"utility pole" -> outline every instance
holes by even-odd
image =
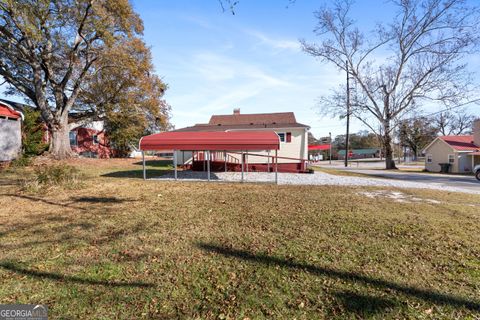
[[[331,132],[329,132],[329,164],[333,163],[331,162],[332,158],[332,139]]]
[[[347,93],[346,101],[347,113],[346,118],[347,116],[346,128],[345,149],[345,156],[344,167],[348,167],[349,146],[349,132],[350,112],[350,95],[349,78],[349,74],[348,61],[346,61],[346,71],[347,77],[346,82],[346,91],[347,89],[346,95]]]

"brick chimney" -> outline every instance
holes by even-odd
[[[474,119],[473,130],[473,139],[475,145],[480,146],[480,118],[479,118],[475,120]]]
[[[240,108],[234,108],[233,111],[233,115],[240,115]]]

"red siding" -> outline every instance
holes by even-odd
[[[95,156],[99,158],[109,158],[112,156],[112,152],[105,134],[103,131],[97,131],[93,129],[83,128],[77,128],[72,131],[77,133],[77,145],[72,145],[72,150],[77,153],[80,154],[90,153]],[[94,136],[97,135],[98,143],[94,143]]]

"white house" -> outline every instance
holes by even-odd
[[[480,119],[474,122],[473,135],[449,136],[440,136],[433,140],[423,151],[425,154],[425,170],[432,172],[439,172],[441,163],[450,163],[450,172],[455,173],[465,173],[472,172],[472,170],[476,165],[480,164]]]
[[[208,124],[197,124],[193,126],[175,130],[175,131],[190,132],[218,131],[261,131],[265,130],[277,132],[280,140],[280,149],[278,152],[278,170],[285,172],[295,172],[305,170],[308,157],[308,131],[311,127],[297,122],[293,112],[273,113],[245,114],[241,114],[239,109],[234,109],[233,114],[227,115],[212,115]],[[255,171],[264,171],[272,164],[272,159],[268,160],[268,155],[274,156],[266,151],[261,152],[254,152],[246,157],[247,169]],[[179,162],[187,165],[192,163],[192,152],[185,152],[177,152],[177,158]],[[227,158],[228,162],[241,163],[241,155],[237,153],[228,153]],[[214,154],[212,160],[220,162],[224,160],[224,154]],[[203,155],[197,155],[201,160]]]

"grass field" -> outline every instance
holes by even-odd
[[[73,164],[85,174],[85,181],[78,187],[55,188],[46,193],[28,193],[20,190],[19,179],[32,174],[29,168],[0,173],[0,303],[47,303],[51,319],[190,319],[323,319],[366,318],[389,319],[411,318],[426,319],[477,319],[480,314],[480,196],[417,190],[401,190],[404,197],[398,202],[384,196],[395,190],[364,188],[280,186],[261,184],[194,183],[147,181],[141,180],[141,166],[129,160],[72,160]],[[150,162],[151,173],[159,174],[168,168],[168,162]],[[366,197],[365,192],[378,196]]]

